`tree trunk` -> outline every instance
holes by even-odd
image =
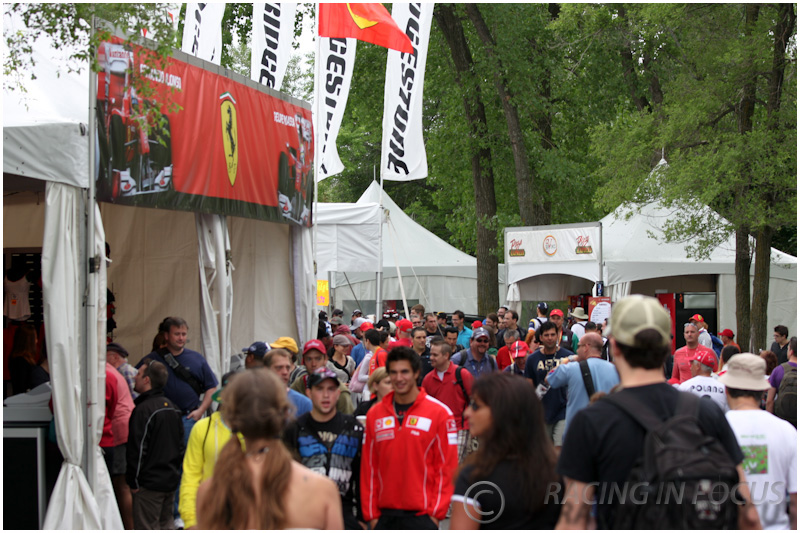
[[[498,241],[494,223],[496,219],[496,205],[491,156],[485,137],[488,130],[484,106],[481,99],[480,86],[473,74],[473,62],[461,23],[456,17],[451,6],[447,4],[437,4],[434,12],[434,16],[449,46],[456,70],[456,79],[463,95],[465,112],[471,132],[472,170],[476,206],[478,313],[484,315],[494,312],[499,307],[498,282],[498,263],[496,254]]]
[[[749,230],[745,227],[738,227],[736,231],[735,276],[735,286],[736,314],[737,322],[736,327],[737,343],[743,351],[749,349],[751,336],[750,305],[750,269],[751,261],[749,235]]]
[[[758,354],[763,349],[767,349],[767,311],[769,291],[770,271],[770,257],[773,232],[772,228],[768,227],[757,231],[756,238],[755,264],[753,286],[753,294],[751,316],[751,329],[750,352]]]
[[[629,92],[630,97],[639,111],[651,111],[651,106],[647,99],[643,96],[639,94],[639,85],[637,73],[637,64],[635,64],[630,40],[627,40],[619,50],[623,69],[623,78]],[[627,20],[627,12],[622,4],[618,4],[617,8],[619,19]]]
[[[534,205],[533,185],[530,173],[529,160],[519,119],[519,115],[506,79],[503,74],[505,67],[495,51],[495,41],[480,11],[478,4],[466,3],[466,11],[486,49],[486,53],[493,62],[494,84],[503,108],[513,155],[519,210],[523,226],[530,226],[537,225],[538,219],[535,213],[544,211],[540,195],[536,199],[538,205]]]

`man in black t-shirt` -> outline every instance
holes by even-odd
[[[612,496],[615,490],[623,487],[644,448],[645,430],[626,413],[610,402],[601,399],[575,414],[565,438],[557,469],[566,482],[565,505],[559,519],[558,529],[588,529],[593,499],[597,497],[597,522],[600,529],[613,527],[618,500]],[[679,397],[682,393],[665,383],[662,365],[669,352],[671,320],[657,299],[634,294],[614,304],[608,333],[611,349],[623,389],[614,395],[618,400],[643,405],[663,420],[674,417]],[[722,411],[710,400],[701,398],[698,418],[700,427],[705,434],[717,439],[735,464],[742,484],[738,488],[744,504],[739,507],[739,527],[743,529],[760,528],[757,512],[751,501],[742,466],[743,454]]]
[[[310,374],[307,381],[309,394],[312,404],[312,411],[303,415],[288,425],[284,432],[283,440],[295,459],[308,468],[331,479],[337,484],[342,500],[344,523],[346,529],[363,529],[360,519],[361,515],[360,496],[358,488],[359,473],[364,427],[351,415],[346,415],[338,412],[336,407],[340,392],[340,383],[335,372],[323,366]]]

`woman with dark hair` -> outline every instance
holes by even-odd
[[[244,446],[236,439],[230,439],[223,448],[215,467],[213,476],[201,484],[197,497],[197,524],[199,529],[343,529],[341,502],[338,489],[333,481],[306,468],[293,460],[280,438],[290,411],[285,385],[276,374],[264,367],[235,374],[223,389],[221,396],[222,416],[232,432],[239,432],[244,438]]]
[[[24,324],[19,326],[14,335],[12,349],[9,360],[9,368],[12,391],[14,395],[26,392],[32,388],[32,373],[37,364],[37,337],[35,328],[29,324]]]
[[[472,435],[479,439],[479,449],[470,455],[457,476],[453,498],[451,529],[554,529],[559,517],[562,496],[560,479],[556,471],[557,456],[552,441],[546,434],[543,407],[528,383],[523,377],[501,373],[492,373],[475,380],[472,391],[472,402],[465,412]]]

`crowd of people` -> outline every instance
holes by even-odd
[[[125,348],[114,342],[107,345],[106,416],[101,443],[125,527],[141,529],[438,529],[447,517],[452,529],[727,528],[796,529],[796,340],[783,325],[776,327],[772,350],[757,355],[741,353],[730,329],[711,336],[699,314],[682,327],[686,345],[672,353],[671,319],[655,298],[632,296],[614,303],[610,320],[595,325],[580,306],[567,313],[542,302],[525,330],[516,311],[504,308],[468,325],[463,313],[426,313],[422,306],[413,307],[408,319],[389,309],[376,321],[356,310],[346,324],[340,309],[320,313],[317,337],[301,343],[290,337],[252,343],[219,381],[202,355],[186,348],[189,326],[182,318],[168,317],[160,324],[150,353],[133,367]],[[661,492],[680,494],[677,504],[661,505]]]

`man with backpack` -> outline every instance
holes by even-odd
[[[458,366],[450,360],[451,347],[445,340],[435,338],[431,341],[430,354],[430,361],[434,369],[426,375],[422,382],[423,389],[431,396],[449,407],[452,412],[456,422],[458,431],[458,453],[459,465],[464,461],[469,440],[469,430],[462,414],[469,403],[474,378],[471,373],[462,366]]]
[[[492,356],[487,353],[490,341],[490,333],[484,328],[476,328],[473,332],[470,339],[470,347],[455,354],[450,358],[454,363],[459,366],[465,367],[476,379],[482,375],[488,373],[493,372],[498,370],[497,363]]]
[[[656,298],[634,295],[618,301],[613,307],[608,334],[612,352],[623,389],[600,400],[578,412],[572,420],[558,461],[558,471],[566,481],[565,498],[557,529],[587,529],[595,498],[598,529],[699,529],[760,528],[758,515],[751,501],[742,466],[743,454],[723,413],[712,401],[681,392],[665,383],[662,367],[670,349],[670,317]]]
[[[796,347],[797,337],[793,337],[789,340],[787,352],[788,361],[775,368],[769,378],[769,387],[766,406],[767,411],[790,423],[797,429],[797,407],[796,396],[797,366]]]

